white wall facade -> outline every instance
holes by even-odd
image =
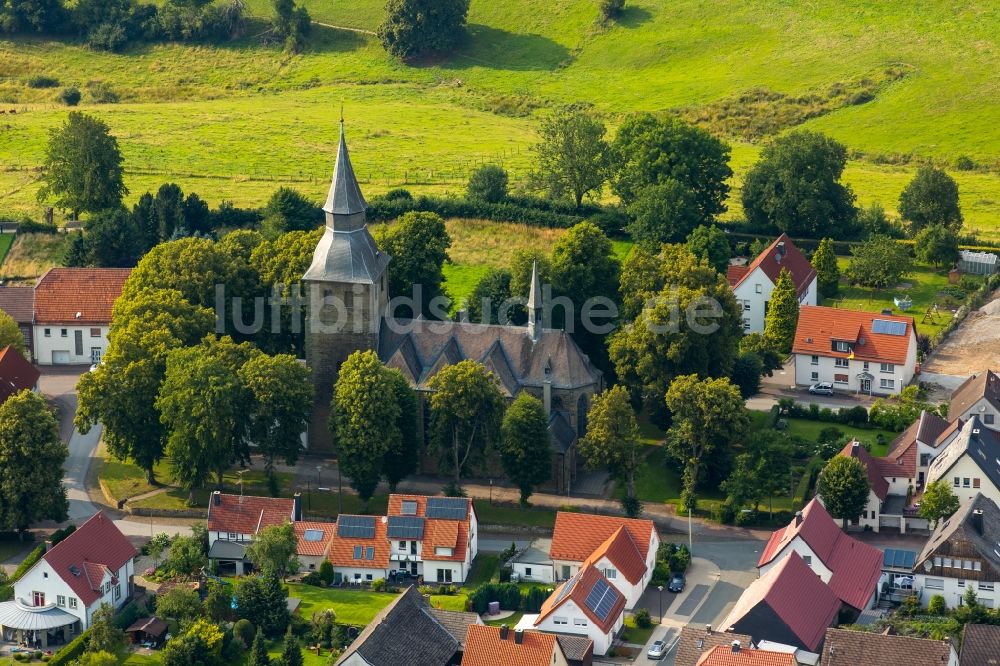
[[[775,285],[759,266],[743,280],[734,290],[735,297],[741,309],[744,333],[763,333],[767,306]],[[806,288],[799,296],[799,305],[817,305],[817,281],[815,276]]]
[[[612,627],[608,633],[604,633],[600,627],[596,626],[577,604],[572,599],[568,599],[563,604],[553,611],[543,620],[535,625],[535,629],[549,633],[581,635],[590,638],[594,644],[594,656],[604,656],[611,647],[615,635],[621,630],[624,620],[624,612],[618,615]]]
[[[602,557],[593,564],[608,580],[612,585],[622,593],[626,600],[626,609],[631,610],[639,600],[645,588],[645,581],[646,575],[634,586],[615,565],[606,557]]]
[[[464,583],[468,573],[468,566],[465,562],[451,561],[443,561],[425,560],[423,563],[423,577],[426,584],[434,583],[445,584],[459,584]]]
[[[861,393],[862,387],[858,375],[866,371],[873,376],[871,393],[878,395],[896,395],[912,380],[915,371],[916,355],[916,340],[911,332],[906,364],[892,364],[891,371],[882,371],[881,363],[874,361],[864,361],[857,359],[836,359],[831,356],[800,354],[794,354],[795,364],[795,381],[798,386],[807,386],[819,382],[831,382],[835,391]],[[838,366],[838,362],[847,364]]]
[[[966,581],[958,578],[929,575],[922,572],[914,572],[914,588],[920,591],[920,599],[922,607],[927,607],[932,596],[937,595],[943,596],[946,604],[949,609],[957,608],[961,603],[963,597],[969,588],[975,589],[979,602],[987,607],[992,608],[996,607],[998,597],[995,588],[999,584],[981,583],[974,581]]]
[[[960,418],[964,421],[968,420],[973,416],[977,416],[981,423],[992,430],[1000,430],[1000,412],[994,407],[990,401],[982,397],[962,414],[949,414],[948,418],[952,420],[956,418]]]
[[[80,630],[86,630],[89,626],[93,614],[105,602],[117,609],[126,603],[131,592],[131,583],[134,572],[131,558],[117,573],[118,584],[112,584],[110,575],[106,574],[101,583],[102,587],[108,587],[101,596],[87,608],[73,590],[53,568],[43,559],[30,569],[14,586],[15,599],[20,599],[29,604],[33,604],[34,592],[39,592],[45,594],[45,605],[52,605],[80,619]]]
[[[514,573],[518,574],[519,580],[531,582],[551,583],[555,582],[553,566],[549,564],[513,562],[512,569]]]
[[[965,504],[981,492],[984,496],[1000,504],[1000,491],[976,462],[966,452],[942,475],[942,479],[946,482],[953,492],[959,499],[960,503]]]
[[[334,570],[335,574],[340,574],[344,581],[348,583],[354,582],[357,583],[370,583],[375,580],[380,579],[386,579],[388,576],[388,571],[384,569],[371,568],[349,567],[334,566]]]
[[[34,325],[34,353],[37,365],[67,364],[72,365],[89,365],[99,361],[107,349],[108,343],[107,336],[109,328],[107,325],[76,325],[39,323]],[[78,349],[76,342],[76,334],[80,335],[81,344]],[[76,351],[83,351],[79,355]]]
[[[233,533],[214,531],[209,531],[209,549],[218,540],[237,542],[245,543],[249,544],[253,539],[253,535],[249,534]]]
[[[813,551],[810,547],[800,536],[796,536],[793,540],[782,549],[770,562],[759,568],[759,575],[763,576],[780,563],[784,558],[789,556],[793,552],[798,553],[806,563],[820,578],[824,583],[828,583],[831,578],[833,573]]]

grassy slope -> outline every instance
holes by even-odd
[[[623,112],[688,107],[716,102],[761,85],[791,95],[826,91],[831,84],[877,77],[890,65],[907,71],[905,79],[880,89],[874,101],[811,120],[805,126],[825,130],[866,155],[913,153],[949,161],[964,153],[986,164],[994,159],[1000,136],[995,105],[999,9],[984,0],[954,6],[937,0],[915,7],[904,0],[802,2],[754,0],[736,5],[722,0],[634,0],[620,24],[607,30],[596,24],[591,0],[511,1],[501,3],[473,0],[470,16],[471,43],[444,63],[407,67],[388,59],[373,38],[320,27],[307,53],[292,58],[247,40],[222,48],[155,45],[122,55],[98,54],[81,47],[36,40],[0,41],[0,100],[18,104],[21,114],[0,121],[0,207],[35,211],[33,174],[1,168],[37,165],[48,128],[58,123],[67,111],[52,102],[54,91],[26,89],[24,81],[34,73],[56,74],[65,85],[103,79],[117,87],[126,104],[88,109],[105,115],[123,143],[133,197],[169,178],[215,202],[224,197],[246,204],[260,203],[278,183],[291,183],[319,199],[329,171],[339,104],[346,101],[355,160],[369,193],[409,181],[417,190],[457,190],[470,164],[480,160],[503,160],[519,178],[526,170],[535,119],[500,116],[489,112],[526,96],[546,107],[555,102],[586,101],[609,113],[613,124]],[[996,202],[1000,181],[994,174],[958,173],[969,226],[988,231],[1000,226]],[[913,168],[883,167],[856,161],[846,174],[863,203],[878,198],[890,209]],[[335,2],[309,0],[315,20],[372,30],[381,16],[382,0]],[[733,154],[738,173],[750,163],[758,148],[739,143]],[[252,0],[251,5],[261,18],[270,11],[265,0]]]

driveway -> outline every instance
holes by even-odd
[[[838,393],[832,396],[810,395],[805,387],[796,387],[794,377],[794,361],[789,360],[781,369],[775,371],[771,377],[763,377],[760,391],[745,402],[749,409],[761,411],[767,411],[782,398],[791,398],[797,402],[803,404],[815,403],[821,408],[829,408],[835,410],[845,407],[849,408],[859,405],[869,408],[876,398],[864,395],[849,393]]]

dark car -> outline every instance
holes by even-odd
[[[676,593],[681,593],[684,589],[686,581],[685,577],[683,573],[674,573],[671,578],[667,587],[668,591]]]

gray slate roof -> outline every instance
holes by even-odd
[[[33,309],[34,287],[0,287],[0,310],[5,312],[19,324],[31,324],[33,320]]]
[[[330,190],[323,209],[326,213],[338,215],[352,215],[366,211],[367,205],[356,179],[350,159],[346,143],[343,120],[341,122],[339,147]]]
[[[887,635],[875,633],[831,628],[827,629],[822,658],[822,666],[857,666],[861,664],[896,664],[908,666],[946,666],[952,649],[950,642],[896,635]],[[962,666],[966,666],[963,659]]]
[[[995,550],[996,544],[1000,543],[1000,509],[995,502],[978,492],[975,497],[964,505],[950,518],[941,522],[934,531],[921,552],[914,565],[914,572],[922,571],[923,562],[932,557],[942,544],[957,536],[971,543],[979,555],[1000,574],[1000,559]],[[982,510],[982,533],[975,527],[972,520],[975,510]]]
[[[313,260],[303,277],[305,281],[374,284],[380,279],[391,259],[389,255],[379,250],[367,227],[363,226],[353,231],[336,231],[328,225],[314,252]]]
[[[548,427],[551,448],[556,452],[564,454],[570,449],[577,438],[577,434],[570,423],[566,414],[562,411],[554,410],[550,417]]]
[[[962,456],[967,453],[970,459],[977,464],[996,487],[1000,488],[1000,451],[1000,434],[982,425],[978,417],[974,416],[965,423],[957,436],[932,462],[928,469],[928,484],[947,477],[949,471]]]
[[[973,624],[968,624],[965,628],[959,662],[963,666],[992,666],[1000,663],[1000,626]]]
[[[245,557],[245,545],[241,543],[217,539],[212,545],[207,556],[211,559],[226,560],[243,560]]]
[[[482,620],[478,614],[473,612],[465,612],[445,610],[431,607],[429,611],[434,618],[463,646],[465,645],[469,625],[474,624],[482,624]]]

